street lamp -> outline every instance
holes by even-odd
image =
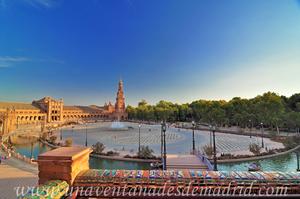
[[[60,140],[62,140],[62,129],[60,129]]]
[[[297,171],[300,172],[299,163],[299,151],[296,151],[297,165]]]
[[[139,142],[138,151],[140,155],[140,146],[141,148],[140,143],[140,134],[141,124],[138,125],[139,129]]]
[[[210,133],[210,147],[212,147],[212,127],[213,126],[209,125]]]
[[[165,140],[166,134],[166,124],[164,121],[162,124],[163,139],[163,170],[166,170],[166,138]]]
[[[33,158],[33,142],[31,142],[31,155],[30,156],[32,160]]]
[[[214,126],[212,127],[213,137],[213,144],[214,158],[213,156],[214,162],[214,171],[217,171],[217,165],[216,150],[215,135],[216,127]]]
[[[252,138],[252,123],[251,119],[249,120],[250,126],[250,138]]]
[[[86,126],[86,130],[85,134],[86,134],[85,146],[87,147],[87,124],[84,126]]]
[[[261,133],[262,131],[261,138],[261,145],[263,149],[264,147],[264,142],[263,138],[264,132],[263,123],[261,123]]]
[[[194,133],[195,127],[195,123],[196,122],[192,121],[192,131],[193,129],[192,136],[192,147],[193,145],[192,153],[195,154],[195,137]]]
[[[161,159],[163,156],[163,121],[161,121]]]

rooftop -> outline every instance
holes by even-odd
[[[104,110],[100,107],[96,106],[64,106],[64,108],[63,106],[64,110],[75,110],[88,112],[92,112]]]
[[[0,109],[8,109],[6,108],[20,110],[20,109],[24,110],[27,109],[34,110],[38,110],[38,108],[29,103],[12,102],[11,102],[0,102]]]

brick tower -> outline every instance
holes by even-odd
[[[116,99],[115,108],[116,119],[121,120],[126,118],[127,116],[125,108],[125,101],[123,88],[123,84],[122,80],[120,80],[118,86],[118,90]]]

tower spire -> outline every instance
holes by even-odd
[[[123,82],[121,78],[119,81],[118,87],[118,91],[117,94],[115,107],[116,111],[117,112],[121,112],[121,113],[125,112],[125,101],[123,87]]]

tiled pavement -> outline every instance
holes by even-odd
[[[13,158],[12,158],[8,160],[2,160],[2,162],[0,166],[0,198],[3,199],[12,199],[16,198],[16,195],[17,187],[24,187],[24,191],[26,192],[28,186],[33,186],[37,185],[37,168],[33,166]],[[2,151],[0,151],[0,155],[2,156],[4,155]]]

